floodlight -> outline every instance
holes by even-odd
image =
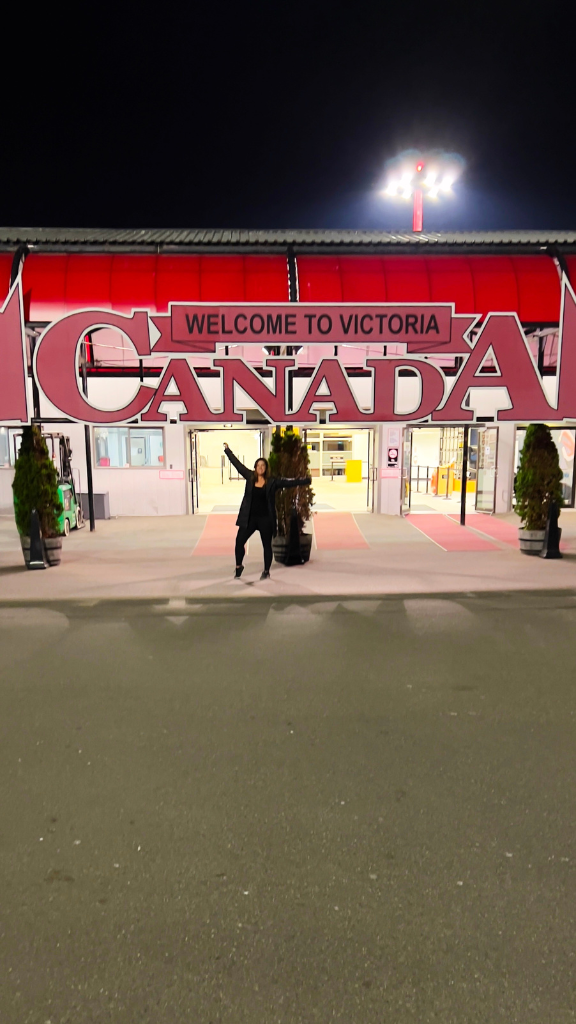
[[[423,230],[423,199],[428,198],[436,201],[443,195],[453,195],[452,187],[461,173],[464,166],[463,158],[455,153],[442,152],[435,150],[425,153],[415,150],[406,150],[387,163],[387,178],[381,191],[382,195],[393,199],[410,200],[413,196],[413,231],[418,232]]]

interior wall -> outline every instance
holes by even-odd
[[[441,428],[421,429],[414,429],[412,437],[412,465],[417,466],[421,466],[438,467],[440,454],[440,440]]]
[[[495,513],[503,513],[511,510],[514,472],[515,442],[516,427],[513,423],[498,424],[498,443]]]
[[[14,469],[1,467],[0,470],[0,513],[5,514],[10,514],[13,510],[13,499],[12,484],[14,477]]]
[[[198,431],[198,448],[201,459],[199,468],[205,468],[221,471],[221,459],[224,454],[224,441],[229,444],[232,451],[245,465],[252,467],[260,453],[259,431],[234,428],[229,429],[203,430]],[[226,459],[225,468],[228,476],[228,460]]]

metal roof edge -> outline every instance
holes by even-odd
[[[19,245],[28,244],[31,249],[47,253],[215,253],[250,253],[271,254],[290,249],[298,255],[311,254],[406,254],[442,252],[447,255],[459,253],[530,252],[549,251],[552,247],[563,252],[576,252],[576,231],[528,231],[420,232],[320,229],[316,230],[282,229],[267,230],[211,229],[125,229],[0,227],[0,251],[13,252]]]

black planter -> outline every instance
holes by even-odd
[[[272,547],[275,561],[281,564],[288,565],[296,565],[303,564],[309,561],[312,543],[312,534],[300,534],[298,539],[299,543],[296,546],[289,536],[278,536],[272,539]]]
[[[55,538],[46,538],[41,540],[42,548],[42,553],[45,565],[37,564],[32,567],[42,568],[59,565],[61,560],[62,540],[60,536]],[[26,568],[30,569],[30,554],[31,542],[29,537],[20,536],[22,550],[24,557]]]

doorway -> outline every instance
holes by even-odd
[[[329,428],[320,427],[303,429],[302,433],[308,449],[315,511],[374,512],[376,474],[377,470],[376,433],[374,429],[341,426]]]
[[[244,491],[245,483],[224,453],[224,441],[228,444],[235,455],[247,467],[252,468],[255,462],[263,453],[263,430],[238,427],[188,430],[187,450],[190,510],[192,514],[225,513],[238,512]]]
[[[402,476],[402,511],[411,513],[452,512],[461,506],[462,486],[466,492],[466,507],[468,511],[493,512],[495,507],[498,437],[498,427],[473,425],[468,428],[468,452],[466,480],[462,479],[463,471],[464,427],[458,426],[432,427],[410,427],[404,429]]]

